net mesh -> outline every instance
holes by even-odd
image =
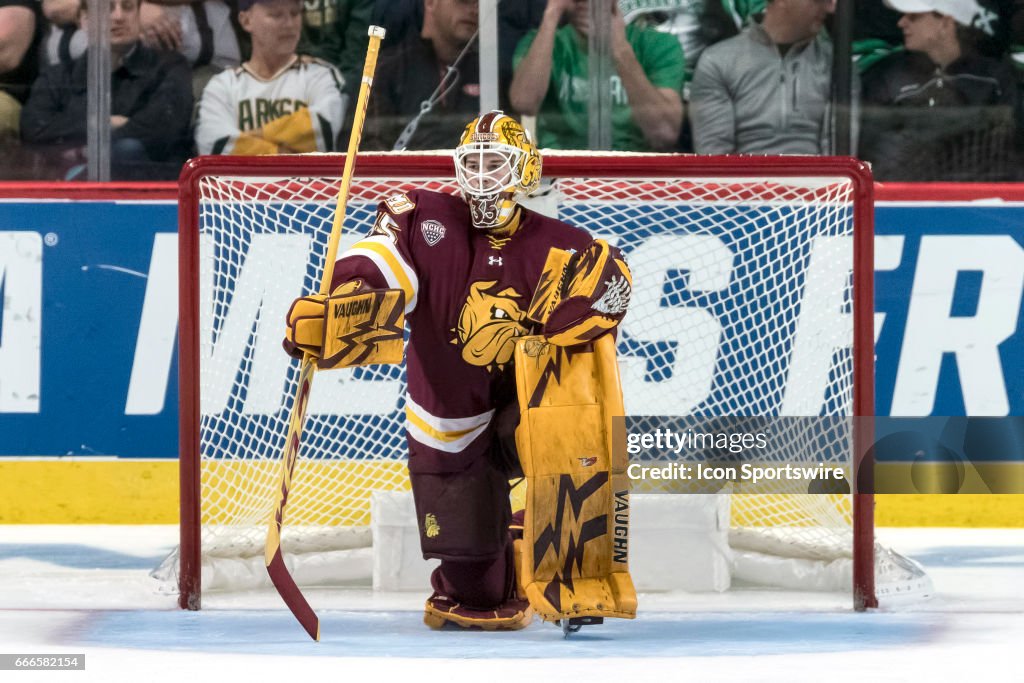
[[[633,300],[618,341],[626,410],[631,415],[850,415],[852,403],[852,182],[846,177],[645,179],[550,177],[530,205],[619,245],[634,272]],[[279,467],[299,367],[279,349],[285,313],[295,296],[318,290],[339,178],[205,176],[199,183],[200,276],[201,511],[203,554],[208,556],[259,555],[276,498]],[[339,529],[366,528],[372,491],[406,489],[403,372],[399,366],[338,370],[316,376],[285,518],[284,550],[329,545]],[[828,558],[851,554],[851,497],[801,494],[755,495],[737,493],[731,502],[735,542],[802,556]],[[393,177],[357,178],[352,185],[340,249],[368,231],[380,199],[403,189],[422,188],[457,194],[454,182]],[[793,434],[791,442],[819,459],[848,464],[852,450],[847,429]]]

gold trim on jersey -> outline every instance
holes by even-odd
[[[407,316],[415,309],[419,287],[418,277],[415,272],[406,262],[395,246],[388,238],[381,236],[370,236],[360,240],[344,253],[339,260],[354,256],[362,256],[371,260],[384,277],[390,288],[401,289],[405,292],[406,305],[404,311]]]
[[[408,397],[406,409],[407,430],[411,438],[427,446],[447,453],[457,453],[463,450],[487,428],[494,414],[493,410],[474,416],[462,418],[443,418],[432,415]]]
[[[487,236],[491,249],[498,251],[504,247],[511,239],[511,236],[502,238],[496,237],[492,235]]]
[[[491,248],[498,252],[510,242],[512,238],[519,229],[521,220],[522,213],[517,207],[516,211],[508,224],[500,228],[490,230],[487,234],[487,238]]]

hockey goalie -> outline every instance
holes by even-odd
[[[441,560],[431,577],[433,592],[426,601],[424,621],[428,626],[510,630],[526,627],[535,612],[548,621],[596,623],[605,617],[633,618],[637,599],[628,571],[628,487],[624,463],[612,456],[611,417],[624,413],[615,358],[614,330],[625,314],[631,289],[630,273],[619,250],[573,226],[522,207],[519,200],[538,188],[542,159],[522,125],[498,110],[481,116],[468,125],[453,156],[461,197],[420,190],[392,195],[382,202],[371,231],[336,260],[330,295],[299,298],[289,311],[285,347],[291,354],[314,353],[321,368],[401,361],[401,338],[394,331],[404,315],[408,322],[406,425],[410,474],[423,556]],[[509,483],[526,477],[526,514],[512,514]]]

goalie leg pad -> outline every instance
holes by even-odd
[[[425,605],[424,622],[433,628],[453,627],[487,630],[517,630],[529,624],[532,619],[533,611],[525,597],[517,589],[513,548],[509,545],[499,557],[489,562],[457,562],[445,561],[430,575],[434,592]],[[509,528],[510,541],[517,533],[514,519]]]
[[[423,557],[462,562],[490,561],[504,553],[508,542],[508,527],[511,516],[508,479],[485,458],[479,458],[463,471],[436,473],[411,471],[410,475]]]
[[[521,562],[517,569],[531,605],[543,619],[551,621],[582,616],[634,618],[637,605],[636,593],[628,569],[628,528],[629,488],[624,447],[613,455],[611,417],[624,414],[613,338],[608,334],[588,346],[562,347],[544,342],[542,337],[525,337],[516,342],[515,359],[517,391],[523,416],[515,437],[527,483],[527,499]]]

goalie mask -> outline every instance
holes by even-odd
[[[469,205],[474,226],[483,229],[501,228],[512,219],[518,199],[531,193],[539,185],[541,174],[541,158],[528,133],[516,120],[500,111],[492,111],[473,120],[467,127],[454,154],[456,177],[463,198]]]

